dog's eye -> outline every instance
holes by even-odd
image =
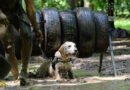
[[[71,46],[72,45],[67,46],[70,48]]]

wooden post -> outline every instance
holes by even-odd
[[[113,30],[115,28],[114,25],[114,0],[108,0],[108,14],[110,26]]]
[[[111,31],[115,29],[114,24],[114,0],[108,0],[108,16],[110,28],[109,39],[109,46],[111,54],[111,58],[114,72],[114,76],[117,76],[116,65],[115,64],[114,55],[113,51],[112,44]]]

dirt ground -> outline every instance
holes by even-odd
[[[130,40],[128,39],[115,39],[117,40],[113,40],[113,42],[114,58],[117,72],[117,76],[115,77],[112,75],[114,74],[113,67],[111,59],[110,51],[108,47],[108,49],[104,54],[102,70],[102,73],[100,74],[98,73],[99,65],[99,58],[100,54],[92,54],[94,55],[88,58],[78,58],[74,61],[73,66],[73,68],[75,79],[71,80],[65,80],[61,82],[57,82],[51,78],[43,79],[31,79],[27,80],[29,81],[31,85],[42,84],[46,85],[51,83],[52,84],[56,83],[61,84],[63,83],[65,86],[65,82],[68,86],[68,84],[91,83],[97,83],[105,81],[116,80],[129,80],[130,74]],[[41,63],[44,59],[39,56],[37,57],[32,57],[30,61],[31,61],[29,65],[29,72],[34,72],[39,67]],[[7,86],[14,85],[19,85],[19,82],[10,81],[6,81]]]

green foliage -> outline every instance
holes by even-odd
[[[58,9],[61,10],[70,8],[70,6],[69,6],[67,1],[69,0],[33,0],[34,4],[37,10],[38,9],[42,9],[43,7],[46,8],[44,7],[52,8],[53,8],[53,7]],[[92,5],[94,10],[100,10],[107,11],[108,4],[108,0],[84,0],[86,3],[86,1],[91,3],[89,4]],[[129,0],[122,0],[124,1],[120,0],[115,0],[115,3],[114,4],[116,9],[117,9],[121,11],[122,6],[123,4],[125,8],[129,8],[128,7],[130,4]],[[78,0],[77,4],[79,1],[81,0]]]
[[[68,9],[69,7],[68,2],[67,4],[67,0],[33,0],[35,6],[37,10],[41,10],[43,8],[56,8],[60,10]]]
[[[4,81],[0,81],[0,87],[6,87],[6,83]]]
[[[114,25],[115,23],[115,28],[119,28],[126,29],[129,34],[130,32],[130,20],[129,19],[121,18],[115,18],[115,22]]]
[[[42,8],[42,0],[33,0],[34,5],[37,10],[43,9]]]
[[[75,70],[73,71],[74,75],[74,77],[79,78],[88,77],[89,76],[93,76],[98,75],[96,76],[100,75],[95,71],[91,72],[89,71],[83,70],[79,69],[81,70]]]
[[[46,0],[48,1],[44,2],[43,7],[54,8],[56,8],[60,10],[67,9],[69,8],[69,5],[68,5],[66,0]]]
[[[91,4],[92,6],[93,4],[94,10],[101,10],[106,11],[107,9],[108,2],[107,4],[107,1],[109,0],[89,0]]]

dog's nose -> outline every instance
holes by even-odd
[[[79,51],[76,49],[75,52],[76,53]]]

